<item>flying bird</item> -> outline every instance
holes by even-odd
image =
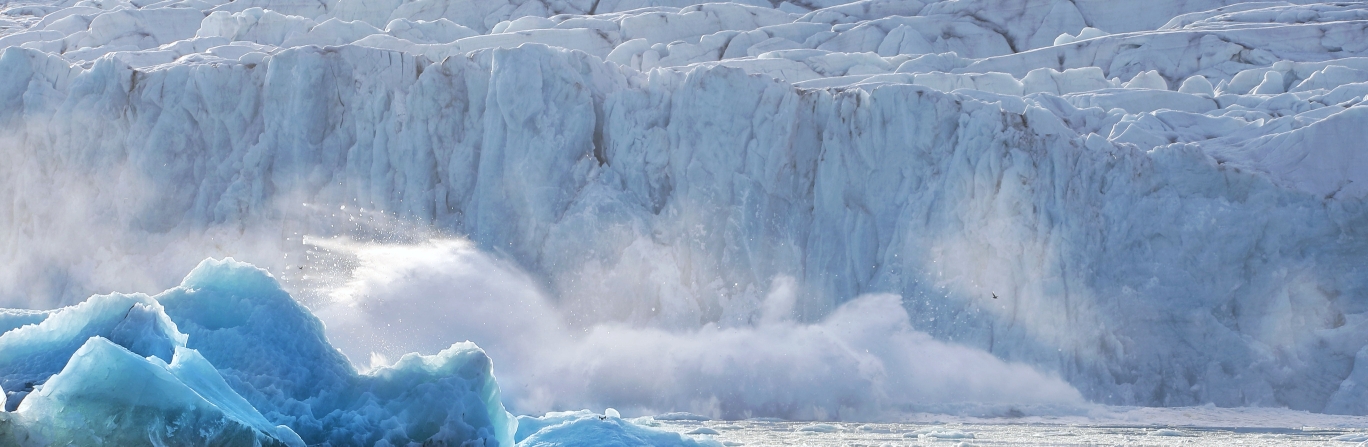
[[[995,293],[989,292],[992,294],[992,298],[994,299],[998,299],[998,297]]]

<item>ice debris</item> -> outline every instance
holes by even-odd
[[[720,443],[712,439],[684,436],[674,432],[644,427],[620,418],[594,414],[587,411],[553,413],[540,417],[518,416],[518,446],[523,447],[655,446],[702,447],[721,447]]]

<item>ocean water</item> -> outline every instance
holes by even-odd
[[[903,423],[861,424],[855,423],[817,424],[797,422],[737,421],[670,421],[661,423],[660,428],[686,433],[703,428],[718,432],[710,436],[728,446],[907,446],[911,445],[1038,446],[1084,446],[1107,445],[1156,446],[1288,446],[1357,445],[1368,439],[1368,432],[1362,429],[1311,427],[1285,428],[1263,427],[1187,427],[1183,426],[1022,423]]]

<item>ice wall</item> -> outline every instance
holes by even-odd
[[[319,274],[296,248],[301,235],[343,235],[353,220],[379,211],[469,239],[515,262],[549,291],[570,327],[623,323],[673,331],[754,325],[775,276],[797,277],[799,321],[818,322],[842,303],[872,291],[898,294],[916,330],[1059,374],[1094,401],[1149,405],[1264,405],[1362,414],[1359,357],[1368,345],[1364,319],[1368,155],[1360,149],[1367,64],[1362,5],[1210,2],[966,2],[864,1],[840,5],[810,3],[667,5],[607,1],[456,7],[440,2],[326,4],[318,8],[235,2],[8,7],[11,24],[0,39],[0,145],[10,162],[0,167],[0,256],[7,258],[0,294],[12,303],[70,302],[93,289],[160,290],[174,266],[219,254],[242,255],[293,278]]]

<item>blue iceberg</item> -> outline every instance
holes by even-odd
[[[338,445],[512,445],[516,421],[502,406],[490,359],[473,342],[458,343],[434,355],[409,354],[390,366],[362,375],[325,339],[322,323],[286,293],[269,272],[229,259],[204,261],[177,287],[158,295],[119,294],[95,296],[83,303],[44,314],[7,311],[6,315],[26,315],[29,323],[0,334],[0,386],[5,392],[6,413],[0,413],[0,444],[39,445]]]
[[[504,409],[490,359],[474,342],[459,342],[433,355],[406,354],[392,365],[361,374],[325,337],[323,323],[291,297],[267,271],[231,259],[202,261],[177,287],[154,296],[142,294],[96,295],[79,304],[49,312],[0,309],[0,398],[0,446],[59,445],[397,446],[401,445],[534,446],[626,445],[709,446],[719,444],[634,424],[610,412],[602,417],[584,410],[516,419]]]
[[[615,410],[609,409],[603,416],[585,410],[569,412],[552,412],[540,417],[519,416],[516,438],[519,447],[623,447],[640,446],[705,447],[722,446],[717,441],[707,438],[696,439],[673,432],[649,428],[621,418]]]

